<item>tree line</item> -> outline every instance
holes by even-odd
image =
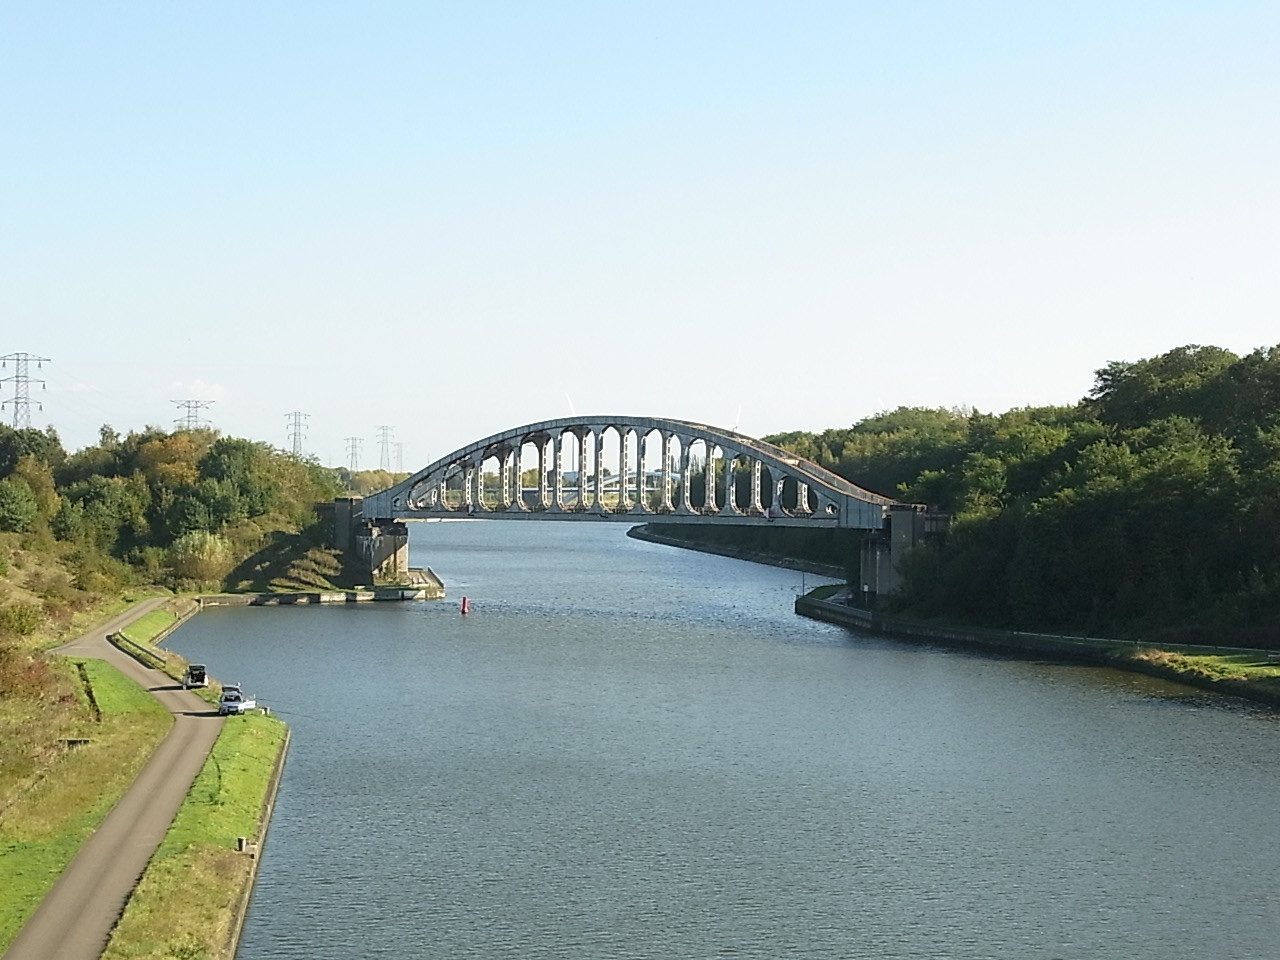
[[[947,534],[914,551],[903,563],[905,586],[893,604],[914,615],[1020,629],[1280,646],[1275,614],[1280,613],[1280,346],[1241,356],[1217,347],[1189,345],[1149,359],[1107,364],[1086,396],[1072,405],[1012,409],[999,415],[961,409],[901,408],[822,433],[794,432],[766,438],[871,490],[903,501],[925,503],[952,517]],[[0,530],[59,557],[81,590],[105,594],[142,582],[182,588],[212,584],[280,531],[297,532],[316,525],[314,505],[346,492],[370,493],[402,478],[398,475],[361,476],[292,456],[261,443],[201,430],[166,432],[154,427],[122,436],[104,426],[97,444],[68,455],[53,430],[0,428]],[[821,545],[823,562],[857,562],[853,539],[828,538]]]
[[[1280,347],[1259,349],[1242,357],[1218,347],[1191,345],[1136,362],[1113,362],[1096,372],[1093,389],[1074,405],[1017,409],[995,415],[969,410],[899,408],[844,428],[783,434],[767,439],[831,469],[860,486],[903,501],[925,503],[952,516],[948,534],[912,552],[903,565],[905,585],[894,605],[915,615],[1020,629],[1280,646],[1276,615],[1280,610]]]
[[[105,595],[138,583],[155,583],[180,589],[213,585],[278,532],[296,533],[316,526],[315,505],[347,492],[365,492],[391,485],[399,476],[354,474],[290,455],[264,444],[200,429],[168,432],[152,427],[122,436],[110,427],[103,427],[97,444],[68,455],[54,430],[0,428],[0,531],[19,535],[27,548],[57,555],[81,590]]]

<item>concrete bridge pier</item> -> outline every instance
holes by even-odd
[[[402,583],[410,581],[408,528],[404,522],[397,520],[364,518],[363,513],[363,499],[357,496],[336,498],[334,511],[336,548],[345,554],[360,557],[372,583],[387,582]]]
[[[400,521],[390,520],[364,521],[356,536],[356,548],[370,572],[374,584],[381,582],[404,583],[409,581],[409,538],[407,525]]]

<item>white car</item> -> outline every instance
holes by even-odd
[[[256,708],[256,700],[246,697],[241,690],[240,686],[236,684],[223,685],[218,707],[218,713],[223,716],[244,714]]]

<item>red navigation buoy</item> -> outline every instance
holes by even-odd
[[[460,610],[462,615],[467,615],[470,611],[470,605],[469,598],[464,596],[461,600]]]

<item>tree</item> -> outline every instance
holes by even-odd
[[[7,476],[12,473],[23,456],[31,456],[52,467],[58,467],[66,457],[56,431],[51,427],[42,432],[33,428],[15,429],[5,426],[0,426],[0,477]]]
[[[223,537],[205,530],[194,530],[176,539],[169,549],[169,560],[172,571],[180,578],[200,582],[220,581],[232,568],[234,559],[230,543]]]
[[[1189,345],[1177,348],[1157,357],[1135,362],[1113,362],[1095,373],[1095,384],[1087,401],[1100,420],[1123,427],[1136,426],[1148,421],[1176,415],[1193,416],[1204,410],[1206,395],[1214,381],[1239,358],[1223,348]]]
[[[29,530],[34,523],[39,513],[37,498],[27,483],[20,478],[10,476],[0,479],[0,531],[21,532]]]

